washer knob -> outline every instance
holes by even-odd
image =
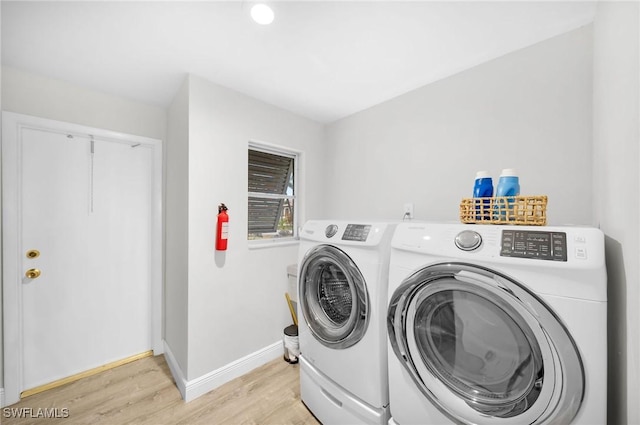
[[[327,226],[325,230],[325,235],[327,238],[331,238],[336,234],[338,230],[338,226],[334,224]]]
[[[466,230],[459,233],[455,238],[455,243],[458,248],[465,251],[472,251],[476,249],[481,245],[482,241],[480,234],[474,231]]]

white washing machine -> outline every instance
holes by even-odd
[[[414,223],[399,225],[393,238],[390,260],[389,299],[387,323],[389,334],[389,373],[391,424],[514,424],[606,424],[607,374],[607,285],[604,258],[604,236],[598,229],[571,227],[544,227]]]
[[[314,415],[324,424],[387,424],[389,417],[386,321],[388,271],[390,243],[396,223],[350,221],[309,221],[302,228],[300,239],[298,282],[300,363],[300,387],[301,399]]]

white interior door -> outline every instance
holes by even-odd
[[[23,299],[24,389],[28,389],[142,352],[150,350],[150,229],[151,173],[150,149],[115,142],[97,141],[34,129],[25,129],[22,133],[22,224],[21,229],[24,270],[37,269],[42,274],[36,278],[25,277],[23,283]],[[26,253],[34,248],[41,255],[31,260]]]
[[[3,228],[12,227],[4,236],[5,280],[4,318],[5,332],[5,386],[9,405],[23,391],[158,347],[159,323],[158,222],[158,153],[153,144],[131,141],[120,135],[114,140],[43,127],[19,125],[8,133],[16,140],[3,140],[3,185],[6,191],[3,201]],[[15,157],[15,164],[8,164]]]

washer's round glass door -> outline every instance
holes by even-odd
[[[364,278],[355,264],[347,254],[335,247],[328,245],[320,245],[309,252],[305,257],[302,264],[299,280],[299,296],[301,309],[311,332],[317,340],[326,346],[338,349],[350,347],[359,341],[366,331],[369,315],[369,301]]]
[[[392,295],[388,315],[389,338],[395,354],[420,390],[436,407],[456,422],[472,424],[569,423],[578,412],[584,393],[584,372],[581,359],[572,338],[558,317],[539,299],[522,285],[496,272],[477,266],[460,263],[430,265],[406,279]]]
[[[477,410],[495,415],[512,416],[522,411],[523,406],[533,404],[539,395],[543,380],[544,373],[541,349],[530,327],[515,310],[507,304],[490,301],[491,294],[479,288],[470,289],[451,281],[444,280],[416,297],[413,302],[413,333],[417,350],[428,369],[460,397],[476,406]]]

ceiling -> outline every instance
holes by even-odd
[[[595,14],[595,2],[519,1],[439,1],[291,1],[269,2],[275,13],[275,21],[269,26],[257,25],[249,16],[251,1],[173,1],[155,2],[107,1],[43,2],[2,0],[2,65],[62,80],[95,90],[155,105],[168,106],[188,73],[193,74],[322,123],[331,122],[478,64],[592,22]]]

